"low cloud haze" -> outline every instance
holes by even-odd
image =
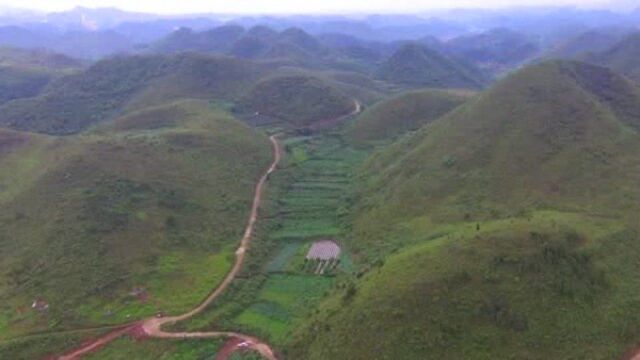
[[[230,2],[224,1],[205,1],[201,0],[167,1],[162,2],[146,0],[133,2],[124,0],[63,0],[59,1],[39,0],[27,2],[16,0],[5,0],[0,3],[0,9],[15,8],[25,8],[44,11],[59,11],[66,10],[79,6],[92,8],[111,7],[132,11],[167,14],[204,13],[282,14],[305,13],[371,13],[376,12],[399,13],[408,13],[424,11],[457,8],[501,8],[531,6],[571,6],[581,8],[586,8],[620,10],[629,10],[638,6],[637,0],[619,0],[615,1],[599,0],[488,0],[481,2],[474,0],[459,0],[455,1],[439,0],[398,0],[394,1],[384,0],[354,0],[350,1],[332,0],[311,0],[307,1],[291,0],[239,0]]]

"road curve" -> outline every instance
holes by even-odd
[[[272,135],[270,139],[272,146],[273,162],[259,180],[255,187],[253,203],[244,234],[235,253],[236,259],[231,270],[220,284],[194,309],[181,315],[158,318],[154,317],[138,322],[128,324],[62,356],[58,357],[59,360],[76,360],[123,335],[141,328],[143,336],[158,338],[203,338],[236,337],[246,342],[248,348],[255,350],[268,360],[277,360],[271,348],[265,343],[254,337],[233,332],[183,332],[175,333],[162,331],[162,326],[173,324],[190,318],[200,313],[217,298],[223,293],[240,271],[244,262],[247,250],[254,232],[264,188],[269,176],[276,170],[281,158],[281,152],[280,145],[277,139],[277,135]]]
[[[253,203],[247,225],[239,247],[236,251],[236,260],[232,269],[215,290],[211,292],[207,298],[198,306],[192,310],[182,315],[160,318],[150,318],[142,322],[142,329],[147,336],[159,338],[199,338],[222,337],[235,337],[243,339],[248,345],[248,347],[260,352],[264,357],[270,360],[276,360],[270,347],[264,343],[253,337],[241,334],[230,332],[200,332],[178,333],[166,332],[162,330],[162,326],[173,324],[190,318],[201,312],[218,297],[230,284],[240,271],[244,262],[248,247],[254,232],[265,184],[269,177],[275,170],[280,161],[281,155],[280,146],[275,135],[269,138],[272,144],[273,162],[257,183],[255,189]]]

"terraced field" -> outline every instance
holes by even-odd
[[[321,275],[314,275],[314,265],[304,261],[312,242],[322,239],[332,239],[343,246],[348,205],[352,172],[365,155],[344,145],[340,136],[333,134],[324,134],[311,137],[294,137],[281,140],[285,152],[281,168],[271,178],[266,201],[260,215],[264,220],[259,226],[253,246],[249,250],[248,264],[243,273],[216,305],[198,317],[181,325],[181,329],[190,331],[222,328],[254,334],[267,341],[276,348],[283,348],[296,324],[307,316],[340,280],[341,274],[351,271],[352,267],[347,250],[342,252],[338,267]]]
[[[288,180],[282,185],[283,191],[278,202],[278,216],[271,220],[276,223],[273,230],[267,235],[275,247],[274,254],[266,265],[267,278],[257,295],[254,302],[232,320],[235,324],[267,336],[277,344],[284,342],[296,321],[304,317],[334,284],[336,274],[350,269],[347,255],[342,256],[341,263],[336,270],[324,276],[314,275],[311,267],[305,265],[305,256],[312,242],[321,239],[335,239],[339,244],[344,230],[343,217],[346,213],[351,173],[354,166],[360,159],[360,154],[345,147],[338,136],[329,135],[320,137],[291,138],[283,142],[287,153],[285,174]]]

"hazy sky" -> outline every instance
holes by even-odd
[[[472,8],[496,8],[514,6],[574,5],[579,7],[598,8],[631,8],[635,5],[640,6],[640,0],[176,0],[27,0],[0,0],[0,6],[37,9],[49,11],[56,11],[69,9],[76,6],[97,7],[116,7],[127,10],[160,13],[184,13],[205,12],[228,13],[324,13],[395,12],[404,13],[432,9],[437,9],[457,7]]]

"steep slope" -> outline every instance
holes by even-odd
[[[469,97],[462,94],[438,90],[421,90],[404,93],[391,99],[380,102],[369,108],[354,120],[347,129],[346,136],[351,142],[359,146],[392,140],[400,135],[416,130],[447,113],[463,103]]]
[[[534,39],[526,35],[504,28],[499,28],[475,35],[468,35],[453,39],[446,43],[446,48],[454,54],[481,67],[497,71],[519,64],[533,57],[540,49],[538,42]]]
[[[587,59],[591,61],[608,67],[636,81],[640,81],[640,62],[637,61],[640,56],[640,33],[635,33],[625,38],[621,41],[605,51],[595,54]]]
[[[378,70],[378,75],[381,79],[406,86],[413,87],[456,88],[479,88],[486,83],[486,77],[477,69],[472,66],[453,59],[419,44],[408,44],[403,46],[392,55]]]
[[[242,99],[239,111],[255,113],[264,116],[272,117],[281,121],[287,126],[294,127],[302,127],[310,125],[315,122],[328,119],[347,114],[354,109],[354,102],[344,94],[317,78],[303,75],[293,75],[289,76],[281,76],[265,79],[254,86]]]
[[[168,54],[188,51],[209,52],[221,54],[229,51],[232,47],[235,41],[241,38],[245,32],[244,27],[228,25],[201,32],[195,32],[188,28],[181,28],[150,46],[150,51],[158,53]]]
[[[26,50],[10,48],[0,48],[0,105],[12,100],[29,97],[37,96],[45,87],[50,82],[57,77],[68,74],[80,69],[81,64],[77,61],[62,55],[42,51],[32,50]]]
[[[0,124],[16,129],[54,134],[69,134],[78,132],[92,125],[123,113],[124,111],[158,104],[178,98],[198,98],[209,99],[217,97],[227,99],[236,96],[258,78],[258,69],[251,64],[239,59],[221,58],[195,54],[185,54],[173,56],[148,56],[118,57],[98,62],[83,72],[62,78],[49,85],[39,97],[15,101],[7,103],[0,108]]]
[[[559,44],[544,55],[548,58],[569,59],[583,59],[590,54],[602,52],[607,50],[623,39],[626,33],[622,30],[606,29],[596,29],[582,33]]]
[[[270,146],[267,138],[220,111],[212,109],[205,102],[184,101],[139,111],[107,123],[90,134],[57,138],[48,136],[2,131],[0,194],[0,248],[3,254],[0,269],[3,281],[0,287],[1,337],[16,335],[22,332],[124,322],[160,311],[178,313],[194,307],[228,271],[236,242],[240,238],[252,198],[255,182],[270,160]],[[35,298],[48,306],[29,308]]]
[[[23,67],[37,69],[41,69],[63,71],[69,71],[76,70],[82,67],[82,62],[64,55],[52,52],[41,50],[31,50],[15,48],[9,48],[5,47],[0,49],[0,65],[5,66]]]
[[[640,173],[632,169],[640,169],[640,94],[633,84],[605,68],[579,63],[547,62],[519,71],[439,120],[371,157],[361,172],[354,210],[351,249],[364,265],[358,276],[346,281],[337,293],[300,332],[288,350],[289,357],[311,359],[474,359],[617,358],[640,337],[637,326],[639,306],[640,281],[636,278],[639,230],[637,220]]]

